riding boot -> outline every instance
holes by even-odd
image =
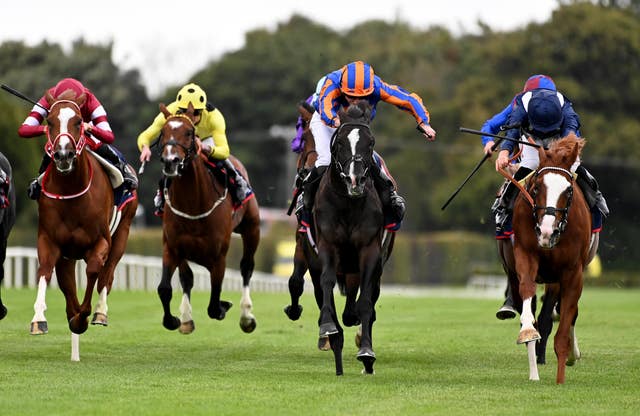
[[[38,177],[37,177],[30,182],[27,192],[29,198],[33,200],[38,200],[41,190],[41,177],[44,172],[50,163],[51,159],[46,153],[43,157],[38,173]]]
[[[252,191],[248,183],[242,175],[237,171],[235,167],[229,159],[222,160],[222,162],[229,178],[228,185],[231,192],[233,203],[236,208],[241,206],[248,200],[252,193]]]
[[[138,180],[136,176],[127,165],[126,161],[118,153],[115,149],[106,143],[102,143],[96,151],[97,154],[105,159],[118,168],[122,174],[124,179],[124,184],[127,189],[132,190],[137,189],[138,185]]]
[[[514,304],[511,284],[507,280],[507,287],[505,293],[505,300],[503,304],[500,309],[496,312],[496,316],[498,320],[512,319],[516,317],[516,310]]]
[[[576,170],[577,177],[576,181],[580,187],[591,210],[597,208],[605,218],[609,215],[609,210],[605,199],[599,188],[598,182],[584,166],[580,165]]]
[[[311,223],[313,205],[320,181],[328,166],[322,166],[318,167],[314,166],[304,180],[302,185],[303,189],[302,196],[303,207],[300,211],[300,214],[298,218],[302,227],[309,227]]]
[[[492,211],[495,215],[496,230],[499,232],[503,231],[509,220],[515,203],[515,199],[519,190],[511,181],[508,184],[499,197],[497,198],[492,207]],[[520,167],[514,175],[514,179],[518,181],[526,177],[532,170],[525,167]]]
[[[397,193],[394,182],[389,177],[384,170],[379,167],[375,162],[371,166],[374,185],[382,202],[385,221],[384,227],[393,231],[399,228],[406,210],[406,206],[404,198]]]

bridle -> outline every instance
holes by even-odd
[[[557,212],[561,213],[561,217],[553,231],[551,238],[551,246],[556,245],[561,233],[565,230],[568,219],[568,213],[572,203],[574,190],[573,191],[574,176],[569,170],[558,167],[544,167],[537,170],[534,176],[534,185],[532,190],[533,208],[533,213],[536,235],[540,236],[541,232],[539,222],[540,215],[538,213],[542,211],[541,216],[550,215],[555,216]],[[541,178],[545,172],[557,172],[562,174],[568,178],[570,184],[568,188],[564,191],[567,196],[567,202],[565,208],[560,208],[549,206],[539,206],[536,202],[536,196],[538,192]]]
[[[331,155],[332,161],[340,175],[341,179],[347,179],[348,175],[345,171],[345,166],[348,167],[351,163],[364,165],[364,171],[362,175],[363,177],[367,177],[372,161],[372,157],[367,158],[359,153],[356,153],[344,161],[340,161],[337,156],[337,146],[335,145],[338,134],[346,127],[359,127],[364,128],[368,131],[371,138],[370,148],[373,148],[375,141],[371,133],[370,125],[358,122],[347,122],[340,125],[333,134],[331,140]]]
[[[192,159],[196,155],[198,151],[196,147],[195,132],[195,126],[192,120],[188,116],[181,114],[176,114],[166,118],[165,125],[174,119],[183,119],[187,120],[190,127],[189,134],[191,141],[188,147],[172,138],[163,143],[162,140],[162,133],[158,139],[158,154],[161,156],[166,146],[176,146],[183,149],[185,156],[178,164],[178,173],[182,172]]]

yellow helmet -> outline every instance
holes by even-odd
[[[179,108],[188,108],[189,103],[191,103],[195,110],[200,110],[206,108],[207,99],[206,94],[201,87],[194,83],[189,83],[180,89],[177,95],[176,101],[177,101]]]

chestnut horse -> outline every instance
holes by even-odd
[[[3,203],[0,209],[0,285],[1,285],[5,275],[4,264],[6,257],[7,242],[8,237],[15,223],[16,215],[16,202],[15,191],[12,173],[12,168],[7,158],[0,151],[0,187],[4,188],[6,200],[4,201],[8,206]],[[7,309],[0,296],[0,321],[7,315]]]
[[[98,301],[92,324],[107,325],[107,296],[110,292],[114,277],[114,270],[125,250],[130,226],[137,208],[137,198],[135,190],[127,202],[114,209],[114,194],[109,177],[99,162],[85,147],[87,143],[80,108],[86,99],[85,93],[78,97],[71,93],[66,93],[55,99],[47,92],[46,98],[51,107],[47,116],[48,130],[48,140],[44,148],[53,161],[45,171],[42,181],[42,189],[38,204],[39,219],[37,245],[39,265],[37,273],[39,277],[37,297],[34,306],[35,314],[31,324],[31,335],[46,334],[48,327],[44,313],[46,309],[45,294],[55,266],[58,284],[66,299],[66,310],[69,327],[72,333],[72,360],[79,360],[79,335],[87,331],[93,290],[97,282]],[[86,262],[86,286],[83,302],[79,304],[76,282],[76,261],[81,259]]]
[[[539,148],[540,164],[526,186],[527,194],[518,197],[514,207],[513,222],[514,239],[513,250],[516,271],[519,282],[519,296],[522,301],[521,326],[518,343],[527,343],[530,368],[530,380],[539,380],[535,354],[535,342],[542,337],[536,328],[531,304],[536,292],[536,283],[552,284],[550,293],[557,293],[560,304],[560,319],[554,340],[554,349],[558,360],[556,380],[558,384],[564,383],[566,365],[573,365],[579,356],[574,329],[578,313],[578,302],[583,288],[583,271],[589,262],[591,243],[591,213],[582,192],[575,182],[575,174],[569,170],[577,159],[585,142],[572,134],[552,143],[548,150]],[[553,302],[546,304],[553,308]]]
[[[250,295],[250,281],[254,266],[254,257],[260,238],[260,222],[259,209],[256,198],[252,198],[235,212],[226,185],[215,180],[207,166],[206,157],[199,152],[195,133],[194,110],[191,104],[185,114],[172,115],[162,103],[159,107],[166,119],[160,135],[159,143],[164,176],[171,178],[171,184],[164,191],[166,207],[163,217],[163,257],[162,277],[157,290],[164,309],[163,326],[170,330],[180,329],[181,333],[190,334],[195,328],[191,312],[190,298],[194,280],[188,261],[192,261],[206,268],[210,272],[211,293],[207,311],[211,319],[223,320],[232,303],[220,299],[226,264],[226,258],[232,232],[240,233],[243,243],[243,252],[240,267],[243,283],[242,295],[240,303],[240,328],[248,334],[256,328],[256,320],[252,313],[252,301]],[[172,315],[170,306],[172,295],[171,279],[177,267],[183,291],[179,318]],[[246,170],[240,162],[231,156],[234,165],[248,181]]]
[[[318,257],[322,270],[320,279],[314,282],[314,287],[319,287],[322,293],[322,302],[320,302],[319,331],[320,338],[328,338],[334,354],[337,375],[342,374],[342,350],[344,342],[343,330],[338,323],[333,294],[338,272],[357,275],[358,299],[350,303],[348,292],[342,319],[346,326],[361,323],[362,331],[357,359],[364,364],[364,374],[374,373],[373,365],[376,358],[372,345],[372,327],[376,319],[375,306],[380,294],[380,282],[384,262],[382,248],[384,230],[382,204],[369,173],[370,165],[373,161],[373,149],[375,141],[369,126],[371,113],[370,104],[362,100],[339,113],[341,124],[334,134],[331,150],[331,165],[320,181],[314,204],[314,221],[317,238]]]

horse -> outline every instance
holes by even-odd
[[[40,335],[49,332],[44,312],[46,308],[45,293],[55,267],[58,284],[66,299],[66,313],[72,337],[71,361],[79,361],[79,335],[86,331],[91,310],[92,293],[96,282],[99,298],[92,321],[94,325],[107,326],[107,297],[111,290],[115,268],[125,251],[131,223],[135,215],[138,202],[135,190],[116,208],[115,197],[109,177],[94,154],[88,148],[80,109],[86,99],[85,93],[77,97],[72,92],[68,92],[55,99],[49,92],[45,96],[50,108],[47,118],[48,129],[45,150],[52,160],[42,179],[42,190],[38,202],[38,225],[37,248],[39,264],[37,271],[38,289],[34,309],[35,313],[31,325],[31,334]],[[79,303],[76,284],[75,265],[80,258],[86,262],[86,287],[83,300]]]
[[[536,283],[546,283],[546,297],[541,315],[551,316],[551,311],[556,300],[560,303],[560,319],[554,340],[554,348],[558,362],[557,367],[556,384],[565,383],[565,370],[567,365],[572,366],[580,355],[575,334],[575,324],[578,314],[578,302],[583,288],[583,271],[593,254],[593,241],[591,237],[591,214],[581,189],[576,184],[574,175],[570,170],[586,142],[573,134],[551,143],[549,149],[539,148],[540,164],[526,186],[526,194],[522,194],[516,199],[513,215],[513,257],[518,283],[518,300],[522,302],[520,319],[521,327],[517,342],[527,344],[530,369],[529,380],[539,380],[536,358],[535,342],[543,338],[535,327],[532,302],[536,292]],[[551,330],[551,319],[540,323],[542,332],[548,335]]]
[[[252,312],[252,301],[250,295],[250,281],[255,264],[254,257],[260,238],[260,220],[259,209],[256,199],[252,198],[241,207],[234,211],[226,185],[215,180],[207,166],[206,156],[200,153],[195,134],[194,110],[191,104],[185,113],[172,115],[162,103],[160,109],[166,119],[160,134],[159,147],[163,175],[172,179],[170,184],[164,191],[166,208],[163,215],[163,236],[162,276],[157,291],[163,307],[163,326],[171,331],[177,329],[184,334],[192,333],[195,329],[190,301],[194,280],[188,261],[194,262],[206,268],[210,273],[211,293],[207,312],[211,319],[223,320],[232,303],[220,299],[226,264],[226,259],[232,232],[240,234],[243,242],[243,253],[240,264],[243,286],[240,304],[240,327],[246,333],[252,333],[256,327],[256,320]],[[171,280],[177,267],[179,271],[179,277],[183,292],[179,318],[171,314],[172,285]],[[247,171],[239,160],[230,155],[234,165],[248,181]]]
[[[0,178],[3,183],[0,183],[0,186],[5,187],[5,193],[7,205],[0,208],[0,286],[3,280],[5,272],[4,267],[4,262],[6,258],[7,241],[10,233],[15,223],[16,217],[16,198],[11,165],[5,155],[0,152]],[[0,296],[0,321],[7,315],[7,309]]]
[[[347,288],[347,299],[342,316],[345,326],[360,324],[362,330],[357,357],[364,365],[363,374],[374,374],[373,365],[376,359],[372,344],[372,327],[376,319],[375,306],[380,294],[380,282],[383,265],[382,243],[384,230],[382,204],[368,171],[373,159],[374,138],[369,126],[371,115],[371,107],[366,101],[361,100],[339,114],[341,124],[334,134],[331,147],[331,165],[320,181],[314,204],[313,220],[317,239],[317,254],[321,268],[320,278],[313,283],[321,293],[319,324],[319,338],[328,338],[333,351],[337,376],[342,374],[342,350],[344,342],[343,330],[338,322],[333,294],[339,270],[347,276],[356,276],[353,282],[347,282],[347,287],[356,287],[352,294]],[[355,292],[360,292],[355,302]]]
[[[322,266],[318,258],[315,246],[313,229],[308,229],[306,233],[295,232],[295,238],[296,244],[293,259],[293,270],[288,282],[290,298],[291,303],[284,308],[284,312],[290,320],[295,321],[299,319],[304,307],[298,302],[304,291],[304,276],[308,269],[312,279],[317,307],[322,308],[323,295],[320,280]],[[303,146],[297,160],[297,178],[300,179],[306,176],[317,160],[317,153],[315,149],[315,141],[309,125],[314,109],[304,101],[298,104],[298,110],[303,122],[303,132],[302,136]],[[345,296],[348,304],[346,308],[347,312],[355,310],[355,305],[359,284],[358,273],[345,274],[339,269],[336,274],[338,286],[341,294]],[[383,242],[384,263],[388,259],[391,253],[396,233],[385,232]],[[323,351],[328,351],[331,347],[329,337],[319,337],[318,342],[318,348]],[[343,325],[352,326],[359,324],[359,320],[352,315],[348,313],[343,316]],[[360,347],[361,327],[359,326],[355,339],[356,345]],[[298,196],[294,193],[294,198]]]

